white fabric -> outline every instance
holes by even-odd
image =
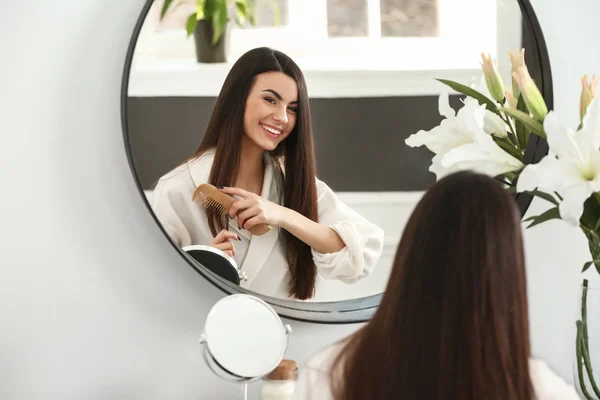
[[[368,275],[378,261],[383,248],[383,230],[364,218],[339,200],[333,191],[323,182],[317,179],[318,222],[331,227],[339,234],[346,246],[340,252],[325,254],[312,252],[313,258],[319,272],[319,279],[337,279],[349,283],[353,283]],[[213,238],[208,225],[206,214],[203,208],[192,201],[192,193],[199,184],[207,182],[214,157],[214,151],[209,151],[201,156],[182,165],[159,179],[151,197],[151,206],[167,232],[177,245],[181,247],[197,244],[209,244]],[[245,230],[238,230],[237,220],[230,220],[230,229],[240,235],[242,242],[235,242],[236,250],[235,261],[249,278],[241,286],[265,295],[282,298],[288,298],[289,269],[286,261],[283,243],[279,238],[279,228],[275,228],[261,236],[252,236]],[[267,159],[261,196],[273,202],[281,204],[280,193],[271,160]]]
[[[293,399],[296,400],[333,400],[329,380],[329,374],[333,362],[339,353],[343,345],[343,342],[339,342],[324,349],[311,357],[300,371],[299,377]],[[538,359],[530,359],[529,363],[530,375],[537,400],[578,400],[579,398],[574,388],[551,370],[546,363]],[[397,397],[401,398],[400,392]]]

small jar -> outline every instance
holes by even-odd
[[[261,400],[291,400],[295,390],[297,375],[297,363],[292,360],[282,360],[278,366],[271,372],[263,378],[263,382],[261,390]]]

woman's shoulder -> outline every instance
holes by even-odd
[[[198,179],[202,175],[206,175],[207,180],[214,157],[214,150],[210,150],[198,156],[189,159],[159,178],[158,182],[163,184],[168,183],[175,184],[183,181],[194,180]]]
[[[333,189],[323,180],[317,177],[315,177],[316,182],[317,196],[317,200],[320,202],[327,199],[328,200],[335,199],[333,198],[338,199]]]
[[[159,178],[158,181],[159,183],[163,183],[171,181],[175,179],[181,179],[185,178],[187,172],[189,172],[189,167],[186,161],[180,165],[171,170]]]
[[[575,400],[579,399],[574,387],[554,372],[543,360],[531,358],[529,362],[530,375],[536,396],[539,400]]]
[[[304,367],[308,369],[324,372],[330,371],[333,364],[335,360],[339,355],[346,343],[348,339],[344,339],[322,349],[309,358]]]

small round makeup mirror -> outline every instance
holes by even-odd
[[[276,368],[283,358],[286,350],[291,329],[289,325],[284,325],[277,313],[264,301],[254,296],[243,294],[235,294],[222,299],[213,306],[206,319],[204,333],[201,337],[200,342],[203,346],[203,356],[209,368],[218,376],[225,380],[244,384],[243,394],[242,398],[246,399],[247,393],[247,383],[261,378]]]
[[[237,285],[242,281],[247,279],[246,274],[240,270],[235,260],[224,252],[211,246],[201,245],[192,245],[183,247],[182,250],[194,260],[199,263],[203,267],[224,279]]]

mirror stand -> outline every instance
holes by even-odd
[[[216,375],[223,378],[222,372],[220,372],[220,369],[214,368],[213,364],[217,362],[210,356],[207,346],[207,341],[205,335],[201,335],[200,339],[199,341],[203,348],[202,353],[203,353],[203,357],[210,370]],[[248,388],[248,383],[257,379],[261,379],[259,377],[252,379],[245,379],[240,377],[240,380],[233,380],[242,383],[242,393],[241,400],[247,400]],[[232,381],[231,375],[225,380]]]

